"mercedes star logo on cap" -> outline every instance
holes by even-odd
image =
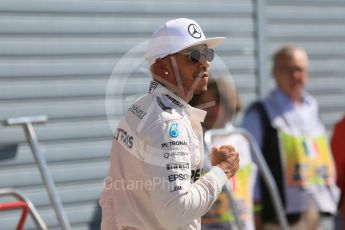
[[[191,36],[197,39],[201,38],[201,33],[199,28],[194,24],[190,24],[188,27],[188,30]]]

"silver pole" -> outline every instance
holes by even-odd
[[[267,5],[266,0],[259,0],[253,1],[254,7],[254,18],[255,16],[254,24],[256,32],[255,35],[255,47],[257,51],[255,57],[256,61],[257,77],[255,78],[257,87],[256,89],[258,98],[264,96],[267,90],[267,83],[269,76],[267,69],[268,64],[267,63],[267,43],[268,45],[267,36],[267,15],[266,11]]]
[[[44,123],[48,120],[46,116],[39,116],[35,117],[29,117],[13,118],[6,120],[5,125],[22,125],[24,129],[26,136],[27,140],[29,143],[33,153],[36,162],[39,168],[40,173],[44,183],[49,195],[50,200],[55,210],[57,217],[62,229],[66,230],[70,230],[71,228],[63,207],[62,202],[56,188],[55,184],[51,175],[44,156],[42,152],[36,135],[33,127],[31,123]]]
[[[241,134],[245,137],[246,137],[250,145],[255,158],[258,165],[259,171],[262,173],[263,179],[270,193],[273,203],[274,208],[277,215],[278,220],[282,229],[284,230],[288,230],[290,228],[289,227],[281,200],[278,194],[279,194],[276,184],[264,158],[262,157],[262,153],[258,145],[250,133],[244,129],[238,128],[235,132]]]

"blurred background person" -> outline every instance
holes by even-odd
[[[345,217],[345,116],[343,116],[343,117],[335,126],[331,140],[331,146],[333,155],[335,162],[337,174],[337,184],[341,191],[341,197],[339,205],[341,212],[341,219],[340,223],[337,223],[337,228],[339,229],[343,229]]]
[[[335,168],[325,129],[319,117],[318,105],[317,100],[305,91],[305,87],[308,77],[308,58],[304,49],[291,46],[281,47],[274,55],[272,73],[277,87],[269,95],[255,103],[246,111],[243,122],[243,127],[250,131],[260,146],[265,159],[273,175],[279,190],[279,194],[283,203],[291,229],[333,229],[333,216],[336,212],[339,193],[335,183]],[[267,188],[261,182],[261,188],[256,196],[261,197],[262,210],[261,217],[263,229],[279,229],[277,220]]]
[[[222,192],[212,207],[202,218],[202,229],[233,229],[235,224],[235,218],[231,210],[229,191],[231,192],[235,200],[236,209],[238,212],[240,221],[242,225],[242,229],[254,229],[253,206],[253,190],[257,172],[256,165],[253,163],[248,142],[242,135],[225,133],[225,135],[215,136],[212,140],[212,144],[218,146],[225,145],[232,145],[236,148],[240,155],[240,168],[236,175],[230,180],[228,185],[224,187]],[[225,129],[230,131],[235,129],[231,122],[232,122],[236,114],[241,110],[241,106],[239,96],[234,88],[222,78],[211,78],[208,84],[208,91],[198,96],[194,96],[190,104],[207,111],[207,115],[203,124],[205,132],[214,129]],[[209,152],[205,149],[205,171],[211,169],[211,164],[209,156]]]

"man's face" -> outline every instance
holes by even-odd
[[[276,81],[277,87],[294,100],[299,100],[304,89],[308,76],[308,61],[306,55],[302,52],[296,51],[289,55],[282,55],[278,57],[275,63],[273,70],[273,74]]]
[[[177,69],[178,73],[174,72],[177,71],[173,68],[175,80],[180,76],[185,95],[200,94],[207,91],[207,87],[209,72],[209,67],[210,67],[209,63],[204,56],[207,51],[207,47],[204,45],[200,45],[191,47],[173,55],[172,56],[176,59]],[[190,58],[190,54],[193,50],[197,50],[202,54],[198,62],[193,62]]]

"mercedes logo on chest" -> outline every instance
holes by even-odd
[[[191,36],[197,39],[201,38],[202,34],[201,36],[201,32],[199,28],[194,24],[190,24],[188,27],[188,31]]]

